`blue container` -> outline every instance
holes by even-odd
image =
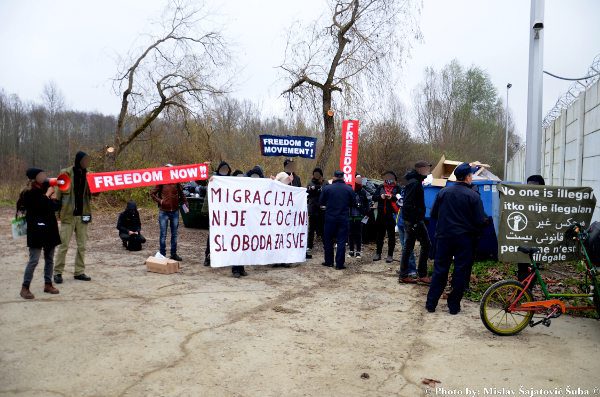
[[[497,234],[500,215],[499,198],[496,181],[484,180],[486,181],[473,181],[473,185],[477,186],[483,205],[485,214],[494,221],[484,229],[480,238],[477,251],[477,259],[488,259],[497,260],[498,246]],[[430,219],[430,213],[436,198],[441,188],[436,186],[425,186],[426,219]],[[428,226],[428,230],[431,241],[434,242],[435,228],[435,221],[431,220]],[[446,184],[449,186],[455,183],[450,181]]]

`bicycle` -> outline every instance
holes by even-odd
[[[490,286],[483,295],[480,305],[480,317],[486,328],[495,334],[502,336],[516,335],[529,325],[531,327],[542,324],[548,327],[551,323],[551,319],[556,318],[563,314],[568,310],[595,310],[598,318],[600,318],[600,286],[598,278],[600,267],[596,267],[590,259],[584,243],[588,237],[587,233],[581,224],[573,223],[565,233],[565,241],[575,241],[581,254],[579,263],[585,266],[585,284],[583,293],[549,293],[548,288],[541,275],[539,266],[534,259],[534,255],[541,249],[522,246],[518,247],[518,251],[529,255],[530,259],[529,275],[521,282],[514,280],[502,280]],[[593,305],[585,306],[567,306],[563,300],[575,298],[586,298],[592,301]],[[531,292],[530,287],[535,279],[540,286],[545,299],[535,301]],[[535,322],[533,316],[540,314],[544,316]]]

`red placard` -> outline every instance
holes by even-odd
[[[208,179],[208,164],[195,164],[191,165],[186,165],[145,169],[119,171],[99,173],[87,173],[87,179],[90,190],[92,193],[141,187]]]
[[[358,145],[359,134],[358,136],[359,120],[344,120],[342,126],[342,140],[340,162],[340,168],[344,174],[344,181],[354,188],[355,182],[355,176],[357,167]]]

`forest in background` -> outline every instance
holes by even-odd
[[[382,99],[380,108],[386,110],[384,114],[352,114],[349,118],[361,119],[358,169],[361,174],[374,178],[390,168],[401,175],[417,160],[425,159],[435,164],[443,153],[450,159],[488,162],[499,177],[503,174],[505,119],[504,106],[488,75],[477,67],[466,68],[454,61],[440,70],[426,69],[423,81],[415,91],[413,106],[415,117],[412,130],[407,120],[406,108],[392,95]],[[187,120],[158,117],[134,143],[125,149],[114,165],[115,169],[131,169],[155,167],[166,163],[183,164],[209,161],[214,165],[223,160],[230,162],[233,168],[247,171],[255,165],[263,166],[267,174],[275,174],[282,170],[283,157],[261,157],[259,134],[317,136],[319,151],[324,145],[318,121],[299,112],[286,118],[265,117],[255,103],[225,95],[215,100],[199,115]],[[61,168],[71,165],[77,150],[86,151],[94,157],[93,170],[100,171],[106,168],[102,158],[104,148],[113,144],[117,116],[66,109],[64,96],[56,85],[49,83],[43,88],[40,102],[24,102],[16,95],[0,91],[0,167],[5,170],[0,199],[13,201],[25,182],[24,173],[27,167],[35,166],[48,170],[50,175],[56,175]],[[298,159],[298,172],[304,184],[308,182],[316,162],[309,159]],[[328,177],[338,168],[340,144],[337,139],[333,144],[333,154],[327,164],[325,171]],[[132,197],[144,202],[147,194],[139,189],[111,194],[120,201]],[[509,158],[520,144],[509,116]],[[335,129],[340,132],[342,118],[335,117]]]

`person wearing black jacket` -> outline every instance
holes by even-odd
[[[320,197],[320,206],[325,208],[325,219],[323,243],[324,243],[324,262],[321,264],[328,267],[333,267],[334,259],[333,247],[335,238],[337,245],[337,251],[335,257],[335,264],[337,270],[345,269],[345,254],[346,244],[348,237],[349,218],[350,208],[355,207],[355,196],[351,187],[344,182],[344,176],[343,172],[338,170],[334,174],[334,179],[332,184],[324,187]]]
[[[321,192],[323,187],[328,184],[323,177],[323,172],[321,168],[315,168],[313,171],[313,178],[307,187],[308,201],[308,214],[309,220],[306,259],[312,259],[312,250],[314,246],[314,238],[315,234],[321,238],[323,231],[323,213],[320,207],[319,201]]]
[[[349,256],[350,257],[355,257],[359,260],[362,255],[361,251],[362,247],[362,240],[363,218],[368,215],[370,205],[366,192],[362,185],[362,176],[356,173],[355,180],[355,189],[354,187],[355,205],[350,210]]]
[[[392,171],[387,171],[383,174],[384,184],[378,187],[373,195],[373,201],[377,203],[377,215],[375,223],[377,232],[376,239],[376,254],[372,261],[380,261],[386,233],[388,237],[388,254],[386,260],[387,264],[393,262],[393,255],[396,241],[395,234],[396,221],[394,217],[398,212],[399,208],[397,202],[400,196],[400,188],[397,184],[397,175]]]
[[[52,285],[52,277],[54,264],[53,259],[55,248],[61,241],[55,213],[60,207],[59,201],[55,200],[54,188],[49,186],[46,173],[42,170],[37,168],[29,168],[26,172],[29,182],[29,187],[22,192],[17,203],[17,212],[26,212],[27,232],[27,245],[29,249],[29,260],[25,269],[20,296],[25,299],[35,299],[30,290],[30,285],[43,249],[45,262],[44,271],[45,293],[58,294],[59,290]]]
[[[141,234],[141,223],[136,203],[133,201],[128,201],[126,208],[119,216],[116,228],[117,228],[124,247],[130,249],[136,245],[140,246],[146,242],[146,240]],[[129,243],[133,242],[130,248]]]
[[[454,257],[454,268],[452,278],[452,290],[449,294],[447,300],[449,312],[454,315],[460,311],[460,303],[467,285],[474,258],[474,243],[488,220],[485,214],[480,196],[471,188],[472,176],[472,167],[467,163],[462,163],[454,171],[458,183],[444,188],[438,194],[435,202],[431,211],[431,218],[437,220],[435,236],[436,240],[435,261],[433,274],[426,302],[426,309],[433,313],[446,286],[451,263]]]
[[[404,283],[413,283],[418,282],[427,284],[431,281],[427,274],[427,263],[430,246],[431,245],[428,233],[427,228],[424,222],[426,210],[422,183],[430,172],[431,164],[425,161],[420,161],[415,164],[415,168],[406,174],[407,185],[404,190],[404,194],[402,212],[406,236],[406,241],[403,248],[400,269],[399,282]],[[409,271],[408,267],[410,255],[414,250],[414,246],[417,239],[421,246],[417,270],[418,278],[409,277]]]
[[[518,263],[517,266],[518,268],[517,273],[517,277],[518,281],[522,282],[526,279],[530,272],[529,269],[531,265],[530,263]],[[529,185],[545,185],[545,179],[540,175],[532,175],[528,177],[526,183]],[[532,291],[536,281],[535,277],[530,284],[528,289]]]
[[[230,165],[225,161],[221,161],[216,170],[214,176],[231,176],[232,171]],[[204,266],[210,266],[210,227],[209,232],[207,238],[205,253],[205,257]],[[205,197],[205,202],[208,203],[208,196]]]

